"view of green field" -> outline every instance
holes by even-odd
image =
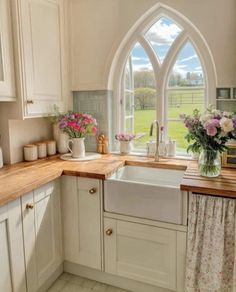
[[[177,91],[171,90],[169,96],[168,119],[179,119],[179,115],[182,113],[188,114],[192,114],[194,109],[204,110],[203,102],[203,89],[190,89],[188,90],[175,90]],[[150,139],[149,136],[149,131],[152,121],[156,119],[156,111],[153,109],[145,110],[135,110],[134,119],[134,133],[145,133],[145,136],[134,142],[135,148],[143,148],[146,146],[146,142]],[[187,130],[184,125],[182,121],[168,121],[168,129],[165,129],[167,137],[171,137],[172,140],[176,140],[177,146],[177,151],[182,153],[186,153],[186,149],[188,144],[184,137],[186,136]],[[173,104],[169,103],[171,98],[172,103]]]

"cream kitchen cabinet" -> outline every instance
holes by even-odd
[[[60,199],[60,194],[59,181],[57,180],[44,185],[29,193],[25,194],[22,198],[23,235],[24,239],[26,273],[28,292],[38,291],[55,272],[59,269],[62,264],[63,259],[62,254],[61,222]]]
[[[15,291],[16,292],[26,292],[25,272],[24,257],[23,242],[22,229],[21,212],[21,208],[20,199],[16,200],[0,207],[0,274],[1,272],[0,281],[0,291],[9,292]]]
[[[65,111],[67,107],[69,93],[68,86],[67,56],[66,49],[64,11],[65,1],[61,0],[0,0],[1,6],[4,6],[3,16],[0,23],[1,41],[0,60],[0,99],[4,86],[12,91],[11,96],[15,97],[14,90],[9,86],[15,83],[17,94],[16,102],[11,104],[7,103],[3,104],[7,119],[21,119],[33,117],[41,117],[53,112],[54,105],[58,105],[61,111]],[[14,54],[15,80],[14,83],[12,48],[10,25],[12,24]],[[6,25],[7,22],[8,27],[2,27],[2,22]],[[9,15],[8,23],[6,19]]]
[[[64,77],[65,67],[64,36],[63,0],[17,0],[19,12],[19,34],[21,42],[21,64],[24,71],[23,79],[24,86],[23,90],[24,116],[39,116],[51,112],[54,104],[57,104],[62,111],[64,108]]]
[[[102,233],[101,222],[102,202],[101,204],[102,196],[102,183],[100,180],[69,176],[62,176],[61,180],[62,196],[62,202],[63,230],[64,254],[65,260],[74,263],[100,270],[102,269]]]
[[[63,72],[63,58],[64,54],[63,49],[63,0],[19,0],[20,17],[22,45],[22,54],[23,64],[25,71],[25,90],[24,94],[25,106],[25,115],[28,116],[40,115],[51,112],[53,104],[57,104],[62,110],[64,106],[63,95],[63,83],[64,79]]]
[[[186,232],[180,232],[176,230],[143,224],[108,218],[104,218],[105,272],[145,283],[159,287],[175,291],[184,291],[184,266],[185,258]]]
[[[16,98],[15,85],[14,58],[13,53],[13,37],[12,33],[11,12],[11,6],[12,2],[8,0],[0,0],[0,101],[15,101]]]

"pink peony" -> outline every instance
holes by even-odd
[[[215,136],[217,133],[217,127],[221,126],[220,125],[219,120],[217,119],[211,119],[207,121],[204,124],[204,128],[207,132],[207,135],[211,136]]]

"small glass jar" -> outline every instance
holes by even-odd
[[[35,143],[37,147],[38,151],[38,158],[41,158],[39,159],[47,157],[47,146],[45,142],[37,142],[39,143]]]
[[[29,144],[24,146],[24,157],[25,161],[34,161],[38,159],[38,153],[37,146],[33,144]]]
[[[45,142],[47,146],[47,155],[50,156],[55,155],[56,153],[56,141],[52,140],[48,140],[50,141],[45,141]]]
[[[216,177],[220,175],[221,171],[221,159],[219,151],[211,150],[202,150],[199,157],[198,164],[199,171],[202,176],[209,177]]]

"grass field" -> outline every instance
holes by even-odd
[[[156,119],[156,110],[136,110],[134,118],[135,122],[134,129],[136,133],[145,133],[146,135],[134,143],[136,148],[142,148],[146,147],[146,143],[149,139],[149,132],[150,126],[152,121]],[[168,121],[168,129],[165,129],[167,136],[172,138],[172,139],[177,141],[177,152],[185,152],[188,145],[184,137],[185,137],[187,131],[182,121]],[[168,119],[178,119],[181,113],[191,114],[194,109],[197,108],[200,110],[203,110],[203,104],[185,104],[180,106],[170,107],[168,111]]]

